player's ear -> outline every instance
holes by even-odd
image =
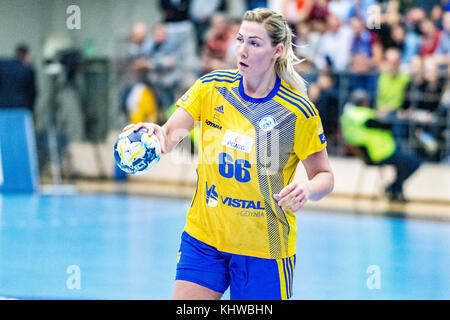
[[[284,44],[282,43],[280,43],[276,45],[274,51],[274,58],[275,60],[281,57],[283,53],[284,49]]]

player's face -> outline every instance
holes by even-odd
[[[276,59],[281,55],[283,48],[282,43],[272,47],[272,42],[263,24],[255,22],[244,21],[241,26],[237,35],[237,43],[236,48],[238,68],[242,76],[257,76],[265,73],[274,67]]]

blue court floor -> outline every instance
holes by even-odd
[[[0,194],[0,296],[27,299],[171,299],[179,243],[190,202],[119,195],[40,195]],[[434,222],[304,211],[298,214],[298,226],[299,230],[293,299],[450,299],[450,224]],[[224,300],[230,296],[226,292]]]

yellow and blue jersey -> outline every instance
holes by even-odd
[[[222,251],[230,253],[272,259],[288,258],[295,254],[296,246],[296,216],[289,210],[283,210],[272,197],[292,181],[299,161],[305,159],[311,154],[320,151],[326,147],[326,141],[318,111],[308,98],[300,93],[278,77],[272,91],[264,98],[255,99],[246,95],[244,91],[242,77],[237,70],[224,70],[210,73],[200,78],[177,102],[177,107],[182,107],[197,121],[201,122],[201,135],[197,171],[198,177],[197,188],[187,217],[185,231],[195,238]]]

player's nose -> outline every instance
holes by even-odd
[[[240,44],[236,46],[237,54],[237,56],[244,59],[248,57],[248,53],[247,46],[244,44]]]

